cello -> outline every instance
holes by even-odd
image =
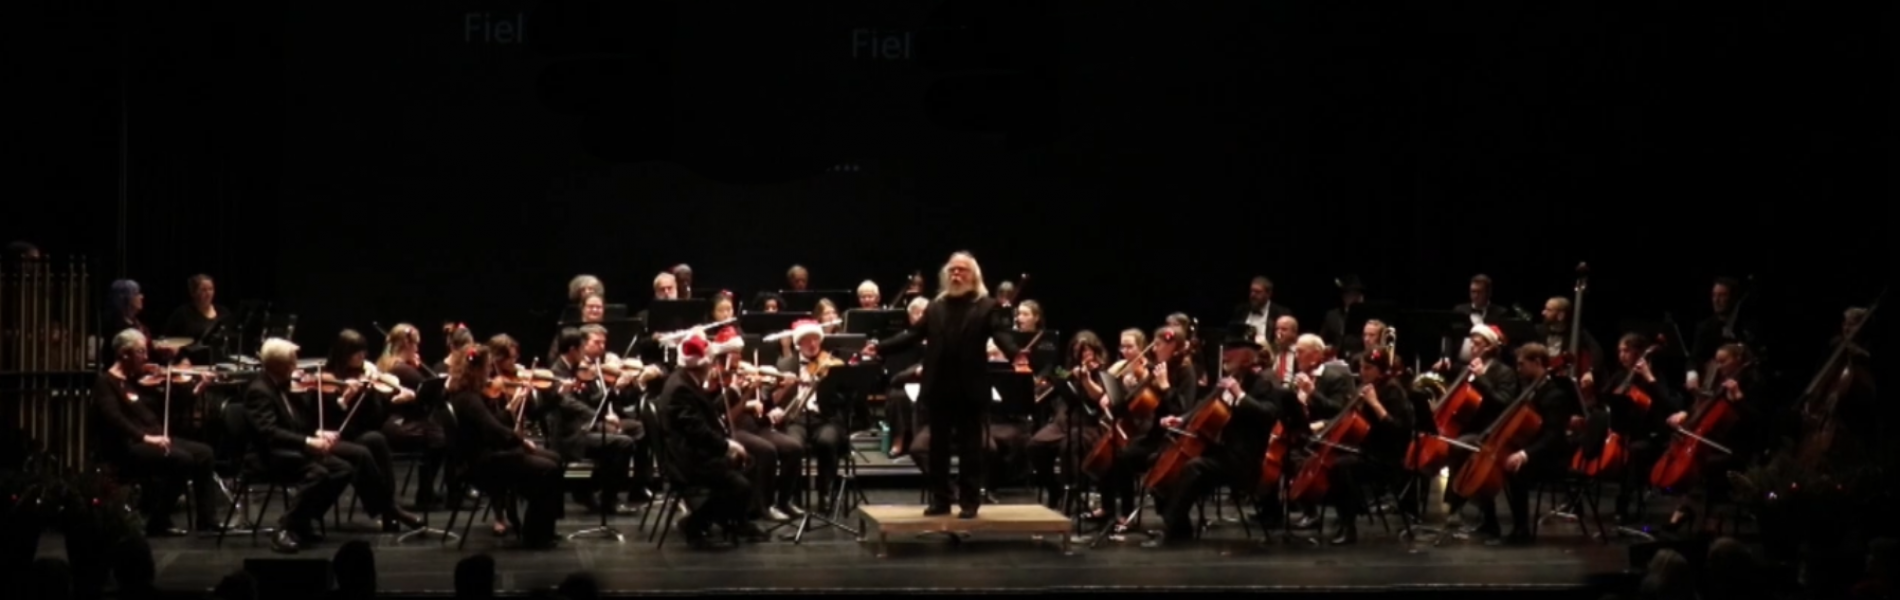
[[[1740,412],[1728,393],[1722,389],[1727,381],[1738,381],[1741,374],[1749,365],[1744,363],[1720,383],[1715,383],[1696,394],[1701,397],[1691,413],[1674,429],[1675,437],[1651,470],[1649,481],[1652,486],[1661,490],[1674,489],[1686,483],[1697,471],[1710,450],[1733,456],[1734,450],[1715,440],[1727,433],[1741,418]]]
[[[1465,430],[1479,413],[1484,399],[1471,382],[1478,376],[1467,367],[1459,372],[1456,385],[1448,390],[1441,398],[1431,404],[1436,434],[1424,433],[1417,435],[1407,449],[1402,466],[1409,471],[1424,473],[1435,472],[1445,467],[1449,461],[1452,441],[1464,434]]]
[[[1138,363],[1146,363],[1148,354],[1161,339],[1157,338],[1132,359],[1119,363],[1120,369],[1111,368],[1105,375],[1112,380],[1120,378],[1131,369],[1144,374],[1143,380],[1123,406],[1122,415],[1118,416],[1107,414],[1102,415],[1106,431],[1084,458],[1080,467],[1083,472],[1099,479],[1107,474],[1117,455],[1130,441],[1126,426],[1126,422],[1148,422],[1154,419],[1161,402],[1161,393],[1152,386],[1152,373]]]
[[[1799,463],[1808,468],[1817,468],[1831,449],[1839,421],[1834,418],[1841,396],[1848,393],[1859,375],[1851,362],[1853,353],[1864,352],[1855,346],[1855,340],[1865,324],[1871,320],[1886,294],[1884,289],[1881,294],[1842,336],[1833,353],[1804,391],[1801,414],[1802,432],[1796,455]]]
[[[1543,423],[1543,416],[1536,411],[1535,396],[1550,381],[1550,374],[1546,373],[1505,409],[1504,413],[1482,433],[1478,447],[1453,478],[1451,492],[1468,499],[1480,499],[1493,497],[1503,489],[1506,481],[1505,459],[1526,447],[1536,437]]]
[[[1577,267],[1578,278],[1574,288],[1575,294],[1569,319],[1569,336],[1564,345],[1564,349],[1553,361],[1552,368],[1563,369],[1572,381],[1580,380],[1582,374],[1594,371],[1593,359],[1582,345],[1582,321],[1584,296],[1587,289],[1589,272],[1587,263],[1580,263]]]
[[[1183,468],[1189,462],[1201,456],[1216,443],[1220,435],[1232,418],[1232,410],[1224,399],[1224,391],[1219,389],[1200,402],[1200,407],[1182,427],[1173,443],[1159,455],[1154,465],[1150,468],[1144,481],[1144,488],[1151,490],[1164,489],[1178,479]]]
[[[1371,431],[1371,425],[1359,412],[1370,384],[1360,389],[1353,399],[1309,442],[1320,447],[1302,465],[1289,487],[1288,500],[1304,502],[1317,502],[1323,500],[1330,488],[1330,474],[1341,452],[1358,454],[1358,447]]]
[[[1619,433],[1612,429],[1607,432],[1602,448],[1594,458],[1588,456],[1587,447],[1580,447],[1573,456],[1570,467],[1572,472],[1588,477],[1595,477],[1621,469],[1629,461],[1627,445]],[[1633,366],[1624,372],[1622,377],[1612,389],[1611,395],[1627,398],[1638,415],[1648,414],[1655,400],[1642,388],[1634,385],[1636,370]],[[1634,364],[1644,364],[1655,350],[1663,345],[1660,337],[1656,343],[1646,348]],[[1579,388],[1580,396],[1597,397],[1594,391]]]

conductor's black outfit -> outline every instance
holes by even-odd
[[[956,296],[945,296],[930,304],[921,320],[906,331],[878,344],[879,353],[896,353],[923,342],[921,401],[931,415],[933,432],[928,464],[924,471],[931,498],[927,514],[947,514],[951,500],[949,473],[951,445],[955,445],[959,463],[957,497],[963,518],[974,518],[981,502],[980,487],[986,411],[991,400],[986,342],[993,341],[1005,356],[1016,356],[1019,350],[1008,330],[1006,321],[991,318],[999,306],[994,299],[969,293]]]

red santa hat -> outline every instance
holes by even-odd
[[[1480,337],[1484,339],[1492,345],[1501,345],[1505,343],[1505,338],[1501,329],[1494,325],[1481,325],[1472,327],[1470,335]]]
[[[729,327],[720,332],[715,340],[710,340],[703,334],[695,333],[681,343],[679,351],[679,360],[682,366],[691,367],[702,366],[708,364],[721,355],[740,352],[743,348],[744,339]]]
[[[825,334],[821,325],[815,320],[806,319],[794,322],[792,329],[792,336],[795,342],[802,339],[807,336],[816,335],[822,339]]]

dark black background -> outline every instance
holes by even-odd
[[[1173,309],[1221,321],[1255,274],[1269,274],[1311,327],[1336,299],[1333,277],[1357,272],[1378,296],[1418,307],[1449,308],[1476,271],[1497,276],[1500,301],[1535,311],[1545,296],[1569,293],[1577,261],[1595,270],[1586,319],[1606,338],[1618,318],[1702,317],[1711,276],[1754,274],[1762,284],[1757,304],[1789,346],[1817,348],[1845,305],[1866,302],[1887,279],[1890,252],[1872,252],[1890,202],[1891,61],[1877,52],[1872,18],[1835,3],[1781,1],[1636,3],[1053,2],[990,0],[952,3],[383,2],[370,12],[323,3],[34,3],[7,38],[6,79],[14,84],[3,168],[16,194],[0,227],[55,254],[90,254],[99,273],[144,281],[154,325],[182,298],[187,274],[217,275],[222,299],[265,298],[301,315],[299,338],[320,348],[338,327],[451,320],[540,340],[573,273],[603,275],[612,301],[639,304],[656,270],[687,261],[705,288],[775,288],[792,262],[810,265],[818,288],[849,288],[868,276],[893,290],[912,269],[933,270],[952,249],[974,250],[992,283],[1028,271],[1057,328],[1151,326]],[[466,44],[466,12],[526,13],[528,44]],[[852,28],[913,31],[911,61],[852,60]]]

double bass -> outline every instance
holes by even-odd
[[[1848,393],[1857,375],[1851,360],[1853,352],[1857,351],[1854,341],[1866,323],[1872,319],[1886,295],[1885,289],[1853,326],[1845,332],[1830,357],[1802,394],[1801,415],[1802,430],[1796,456],[1801,465],[1811,468],[1818,467],[1832,447],[1839,421],[1835,417],[1840,397]]]
[[[1478,447],[1453,478],[1451,492],[1468,499],[1491,498],[1504,489],[1506,479],[1505,462],[1506,458],[1525,448],[1537,435],[1543,424],[1543,418],[1536,409],[1535,396],[1551,378],[1547,372],[1510,404],[1501,416],[1482,433]]]
[[[1553,360],[1552,368],[1563,369],[1572,381],[1579,380],[1584,373],[1592,372],[1595,366],[1591,356],[1582,345],[1582,320],[1584,296],[1587,289],[1589,272],[1587,263],[1580,263],[1577,268],[1578,277],[1574,290],[1575,294],[1569,319],[1569,336],[1565,343],[1563,351]]]
[[[1149,469],[1143,487],[1152,490],[1165,489],[1178,479],[1182,470],[1188,462],[1203,455],[1209,448],[1218,443],[1220,435],[1232,418],[1232,410],[1224,398],[1225,391],[1216,388],[1214,393],[1201,401],[1192,418],[1183,424],[1178,437],[1158,457],[1154,465]]]
[[[1675,437],[1651,470],[1649,481],[1657,489],[1676,489],[1688,482],[1711,451],[1733,456],[1734,451],[1719,441],[1741,420],[1741,413],[1724,389],[1725,381],[1738,381],[1740,376],[1751,365],[1744,363],[1730,376],[1719,381],[1713,377],[1707,389],[1698,391],[1699,398],[1693,410],[1674,431]]]

